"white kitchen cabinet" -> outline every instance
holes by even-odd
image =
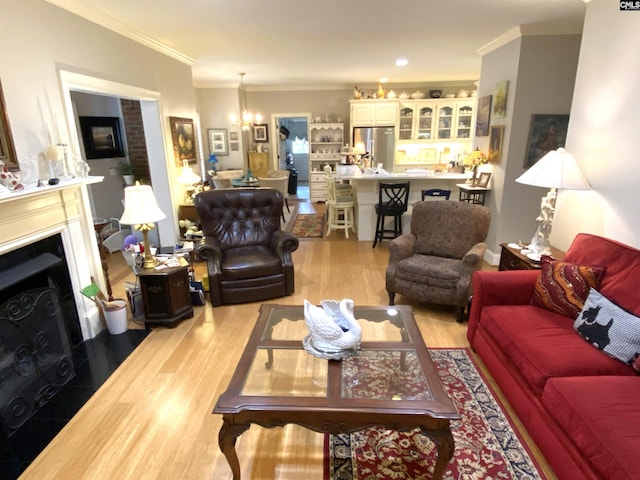
[[[350,100],[351,108],[351,126],[396,126],[398,119],[398,102],[395,100]]]
[[[453,140],[471,140],[475,116],[475,99],[427,99],[425,100],[400,101],[398,121],[398,142],[403,143],[422,143],[432,141]]]
[[[314,168],[322,172],[322,167],[326,164],[330,164],[335,171],[335,164],[340,163],[342,158],[341,153],[342,147],[349,142],[344,140],[344,125],[341,123],[310,123],[309,128],[310,136],[309,141],[310,149],[309,162],[310,160],[309,169],[310,173]]]
[[[311,171],[309,174],[309,179],[310,201],[313,202],[321,202],[325,201],[327,197],[326,184],[326,178],[324,172],[317,172]]]
[[[399,106],[398,137],[399,141],[427,141],[434,139],[433,126],[433,119],[435,118],[436,106],[435,102],[425,102],[417,101],[415,102],[401,102]]]
[[[451,99],[437,102],[437,107],[435,127],[436,133],[435,139],[440,140],[470,140],[472,136],[472,132],[475,116],[475,100],[463,99]]]

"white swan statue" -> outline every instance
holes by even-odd
[[[357,349],[361,340],[362,330],[353,313],[354,309],[354,301],[350,299],[344,299],[339,302],[335,300],[323,300],[320,308],[304,299],[304,311],[305,321],[311,333],[302,341],[305,350],[317,357],[331,359],[339,359],[345,356],[353,354]]]

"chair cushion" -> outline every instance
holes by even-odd
[[[572,320],[566,317],[532,305],[505,305],[484,306],[482,314],[482,326],[491,338],[512,361],[537,396],[541,396],[546,382],[549,378],[586,375],[635,375],[634,370],[585,343],[583,339],[574,332]]]
[[[455,288],[458,281],[459,281],[462,267],[462,261],[457,259],[445,258],[426,255],[419,255],[417,254],[397,262],[396,277],[406,281],[444,288]]]
[[[588,461],[599,474],[599,478],[616,480],[640,478],[640,457],[637,453],[637,448],[640,443],[640,410],[637,405],[640,394],[640,378],[635,377],[589,376],[591,377],[560,378],[549,380],[542,396],[542,402],[546,410],[572,440],[584,459]]]
[[[607,299],[596,290],[592,288],[583,308],[573,325],[578,334],[590,343],[607,354],[627,364],[632,363],[640,351],[640,318],[626,311]]]
[[[225,280],[230,281],[247,279],[272,275],[276,275],[282,273],[282,264],[280,259],[270,248],[263,246],[250,246],[227,249],[224,253],[224,257],[222,263],[222,273]]]
[[[581,265],[555,260],[548,256],[542,256],[542,268],[537,280],[532,300],[532,304],[566,316],[573,319],[577,317],[582,308],[591,288],[598,288],[604,271],[603,267]]]

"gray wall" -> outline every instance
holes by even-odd
[[[493,191],[488,196],[488,205],[492,211],[492,223],[487,241],[489,250],[495,262],[500,250],[500,242],[528,241],[532,238],[535,228],[535,220],[540,210],[540,202],[547,190],[518,184],[514,180],[525,171],[524,162],[532,114],[568,114],[570,110],[580,46],[580,35],[528,35],[514,40],[483,57],[479,96],[493,95],[497,81],[509,80],[506,119],[495,119],[492,112],[491,125],[505,125],[501,163],[492,166],[492,179]],[[489,136],[475,139],[482,150],[488,151]]]

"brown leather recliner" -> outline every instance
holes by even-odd
[[[296,236],[281,230],[280,223],[284,199],[282,193],[276,189],[233,189],[204,191],[195,197],[195,206],[199,216],[204,237],[196,249],[197,258],[207,261],[211,304],[215,306],[256,301],[290,295],[294,292],[294,268],[291,253],[298,248],[299,242]]]

